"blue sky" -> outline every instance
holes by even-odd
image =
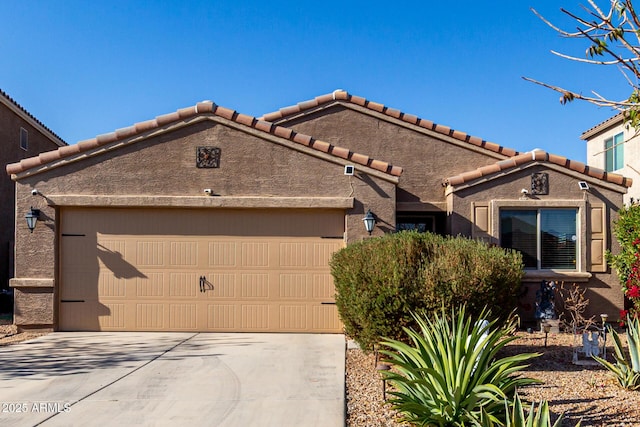
[[[70,144],[206,100],[256,116],[330,92],[337,88],[523,152],[538,148],[586,162],[586,144],[578,138],[583,131],[614,114],[611,110],[577,102],[562,107],[557,93],[522,80],[523,75],[588,93],[593,90],[617,99],[626,98],[628,89],[618,70],[575,63],[552,56],[551,49],[583,56],[586,45],[562,39],[529,10],[533,7],[554,22],[572,29],[576,25],[561,14],[560,7],[580,12],[580,0],[536,1],[425,1],[389,2],[367,1],[143,1],[0,1],[0,53],[0,87]]]

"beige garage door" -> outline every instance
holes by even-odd
[[[334,287],[328,264],[331,254],[343,247],[344,211],[328,210],[133,209],[86,209],[64,208],[61,215],[60,258],[59,329],[67,331],[192,331],[341,332],[342,328],[334,302]]]

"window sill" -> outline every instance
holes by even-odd
[[[543,280],[570,281],[573,282],[588,282],[592,275],[591,273],[587,272],[560,270],[525,270],[522,282],[533,282]]]

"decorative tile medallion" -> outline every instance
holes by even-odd
[[[533,173],[531,176],[531,194],[536,195],[547,195],[549,192],[549,179],[547,173]]]
[[[214,147],[208,147],[197,147],[196,160],[196,166],[199,168],[219,168],[221,151],[220,148]]]

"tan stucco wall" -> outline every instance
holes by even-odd
[[[52,150],[60,146],[41,131],[41,127],[36,127],[24,118],[25,114],[21,116],[0,101],[0,164],[4,167],[8,163],[18,162],[23,159],[37,155],[42,152]],[[13,252],[15,213],[15,187],[14,183],[7,174],[3,173],[0,177],[0,288],[6,288],[13,269]],[[20,147],[20,128],[26,129],[28,133],[28,146],[27,151]],[[24,215],[18,215],[18,219],[24,221]]]
[[[293,144],[283,140],[275,143],[218,122],[208,121],[75,162],[68,162],[62,166],[30,176],[21,177],[17,184],[17,210],[22,218],[30,206],[41,209],[41,219],[32,235],[20,219],[18,223],[16,246],[16,279],[38,278],[57,279],[57,232],[59,208],[54,203],[70,195],[89,196],[82,199],[97,206],[113,206],[108,196],[113,196],[117,206],[152,204],[156,195],[158,206],[177,207],[184,198],[193,206],[222,210],[220,199],[235,198],[235,204],[244,197],[260,196],[273,200],[269,207],[289,207],[292,198],[353,198],[353,208],[346,208],[346,242],[357,241],[367,236],[361,219],[369,208],[379,217],[375,235],[382,234],[395,224],[395,179],[362,167],[351,177],[344,175],[344,164],[322,153],[306,154],[281,144]],[[221,149],[220,169],[196,169],[196,150],[198,146],[215,146]],[[24,314],[15,321],[33,322],[42,310],[26,314],[31,300],[18,295],[15,302]],[[42,316],[39,325],[45,319],[50,322],[54,311],[54,298],[49,297],[48,317]],[[12,280],[17,296],[24,281]],[[42,194],[34,197],[30,191],[35,187]],[[205,187],[212,189],[214,196],[204,194]]]
[[[397,199],[399,203],[416,202],[435,203],[435,206],[422,206],[423,209],[438,209],[445,210],[445,200],[442,185],[443,178],[456,175],[479,167],[491,164],[506,157],[442,135],[432,136],[424,129],[394,120],[389,117],[369,111],[362,112],[339,106],[335,106],[318,112],[284,122],[286,126],[334,144],[381,159],[402,167],[404,170],[399,182]]]
[[[592,205],[606,205],[607,225],[617,219],[617,212],[622,203],[622,188],[613,185],[609,186],[599,185],[597,180],[589,180],[590,191],[586,192],[579,189],[578,181],[586,181],[585,176],[564,173],[546,166],[542,164],[513,171],[501,177],[466,187],[462,186],[447,196],[452,212],[450,217],[452,233],[471,236],[473,227],[472,218],[474,205],[488,205],[490,217],[490,239],[492,243],[499,244],[499,224],[498,213],[499,207],[516,206],[520,208],[561,207],[579,207],[581,215],[580,224],[582,266],[580,272],[561,274],[559,272],[527,271],[523,283],[526,292],[521,301],[522,314],[525,319],[533,317],[535,306],[535,294],[539,287],[542,279],[563,281],[567,284],[578,283],[588,289],[586,297],[590,299],[587,316],[595,315],[599,318],[599,313],[608,313],[611,319],[617,319],[624,303],[623,296],[615,272],[610,269],[605,273],[589,271],[586,221],[585,210]],[[521,189],[531,190],[531,174],[535,172],[544,172],[549,174],[549,194],[522,196]],[[615,252],[619,250],[619,246],[609,228],[606,236],[607,248]]]

